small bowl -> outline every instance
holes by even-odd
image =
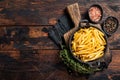
[[[91,6],[90,7],[88,10],[88,14],[89,20],[93,23],[99,23],[101,20],[103,16],[103,11],[101,6],[97,4],[94,4]]]
[[[118,19],[112,16],[109,16],[103,23],[102,28],[107,35],[110,36],[117,31],[119,24]]]

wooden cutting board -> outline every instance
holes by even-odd
[[[78,3],[73,3],[75,4],[72,4],[68,6],[67,7],[68,12],[74,24],[74,28],[73,28],[64,34],[64,39],[67,46],[68,44],[70,35],[79,27],[79,23],[81,19],[81,17]]]

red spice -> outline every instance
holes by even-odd
[[[94,6],[90,8],[89,11],[89,16],[91,20],[91,21],[96,22],[98,22],[101,18],[102,15],[100,14],[102,14],[100,9],[98,7]]]

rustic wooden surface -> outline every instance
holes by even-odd
[[[86,12],[90,5],[97,3],[101,5],[103,7],[104,13],[103,19],[102,21],[108,16],[114,16],[118,19],[120,24],[120,0],[0,0],[0,80],[120,80],[120,58],[119,60],[120,54],[120,25],[116,33],[109,38],[110,49],[112,53],[113,57],[112,61],[109,66],[107,70],[86,76],[86,75],[77,76],[68,74],[68,73],[65,67],[61,62],[60,58],[59,57],[59,48],[48,38],[48,34],[43,31],[43,28],[49,28],[56,23],[58,18],[65,14],[65,7],[73,3],[78,2],[82,16],[82,20],[84,17],[85,19],[84,14]]]

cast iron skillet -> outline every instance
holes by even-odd
[[[81,63],[87,64],[88,65],[91,67],[93,67],[98,68],[96,67],[101,67],[101,60],[103,60],[103,58],[104,58],[108,48],[108,45],[107,36],[103,30],[98,28],[98,27],[91,25],[87,22],[86,26],[82,27],[81,26],[80,24],[78,28],[78,29],[72,33],[72,34],[69,39],[69,45],[70,53],[72,54],[73,58],[74,58]],[[84,62],[78,58],[74,55],[71,47],[72,43],[71,45],[73,39],[74,33],[81,29],[85,28],[89,28],[91,26],[99,30],[104,33],[105,37],[104,35],[104,38],[106,42],[105,48],[104,51],[104,55],[102,57],[92,61],[86,62]]]

